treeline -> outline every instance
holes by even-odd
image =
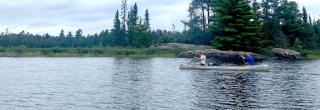
[[[0,37],[0,47],[16,47],[41,48],[54,48],[52,47],[61,48],[69,48],[106,47],[110,46],[119,47],[132,47],[141,48],[148,47],[153,44],[173,42],[175,38],[182,35],[178,32],[163,30],[151,30],[150,23],[149,13],[148,9],[145,10],[143,18],[138,15],[138,6],[136,3],[128,9],[127,0],[122,0],[121,10],[116,11],[114,19],[113,28],[110,30],[104,30],[98,33],[91,35],[83,35],[83,30],[79,29],[74,33],[70,31],[66,32],[62,29],[59,36],[53,36],[48,34],[42,35],[36,35],[23,31],[19,33],[13,33],[11,34],[7,33],[3,33]]]
[[[200,38],[205,39],[209,39],[214,47],[223,50],[241,50],[259,52],[266,48],[280,47],[283,48],[289,48],[309,50],[320,49],[320,20],[312,19],[305,8],[304,6],[300,12],[297,2],[285,0],[262,0],[259,2],[256,0],[192,0],[189,9],[189,20],[182,22],[189,27],[188,34],[190,39],[196,39]],[[206,40],[205,42],[201,42],[201,44],[207,44]]]
[[[13,47],[24,46],[30,48],[49,48],[56,47],[67,48],[90,47],[107,47],[111,46],[120,47],[129,47],[144,48],[154,44],[173,42],[202,45],[211,45],[216,48],[223,50],[237,50],[259,52],[267,48],[279,47],[284,48],[290,48],[304,50],[315,50],[320,49],[320,20],[312,19],[304,6],[300,11],[297,3],[293,1],[283,0],[262,0],[258,2],[257,0],[192,0],[189,7],[189,11],[188,20],[182,21],[186,28],[182,32],[175,31],[173,24],[173,30],[152,30],[150,26],[149,10],[147,8],[142,17],[138,15],[138,5],[134,4],[128,8],[127,0],[122,0],[121,9],[115,12],[113,27],[111,30],[104,30],[99,33],[92,35],[83,35],[81,28],[74,33],[70,32],[61,31],[59,36],[52,36],[48,34],[42,35],[35,35],[27,33],[23,31],[17,34],[4,34],[0,36],[0,47]]]
[[[83,30],[79,29],[74,34],[70,31],[66,33],[62,29],[59,36],[54,36],[47,34],[43,35],[33,34],[23,31],[19,33],[5,34],[0,35],[0,47],[17,47],[22,46],[20,47],[35,48],[54,48],[52,47],[59,48],[81,48],[86,47],[84,48],[97,47],[111,47],[109,46],[116,47],[139,47],[140,44],[136,41],[134,46],[130,46],[120,41],[117,41],[118,38],[115,37],[113,33],[108,30],[104,30],[97,34],[84,36],[82,31]],[[147,35],[149,42],[144,44],[152,45],[150,44],[166,43],[173,42],[176,36],[182,35],[178,32],[174,32],[165,30],[157,30],[149,32],[150,36],[148,36]]]

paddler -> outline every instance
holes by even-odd
[[[195,57],[195,58],[199,60],[199,64],[202,66],[206,66],[206,56],[204,52],[202,52],[201,51],[200,56],[199,58]]]
[[[255,62],[253,56],[249,53],[247,53],[245,57],[243,56],[241,56],[245,63],[245,64],[250,65],[255,65]]]

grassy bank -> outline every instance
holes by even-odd
[[[301,50],[303,51],[299,51],[304,55],[302,56],[306,57],[306,59],[314,60],[315,59],[320,59],[320,50]]]
[[[5,57],[144,57],[142,58],[149,57],[175,57],[182,51],[184,50],[180,49],[167,49],[147,48],[129,48],[111,47],[99,48],[101,47],[97,48],[0,48],[0,56]]]
[[[149,48],[133,48],[111,47],[106,47],[84,48],[32,48],[20,47],[16,47],[14,48],[0,48],[0,56],[3,57],[125,57],[138,58],[159,57],[177,57],[180,52],[187,51],[188,49],[183,49],[179,48],[171,49]],[[299,52],[301,52],[306,59],[320,59],[320,50],[304,50],[300,49]],[[264,49],[262,55],[266,56],[267,57],[273,57],[272,53],[271,53],[270,49]]]

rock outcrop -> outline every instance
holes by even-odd
[[[272,54],[278,58],[281,59],[301,59],[302,57],[301,53],[298,52],[293,50],[287,49],[278,48],[274,48],[273,50],[272,48]]]
[[[193,50],[185,52],[180,53],[179,56],[179,57],[184,58],[193,58],[197,56],[202,52],[204,52],[206,54],[207,58],[213,58],[218,60],[222,62],[229,62],[238,63],[242,63],[243,61],[241,57],[241,55],[244,55],[249,52],[237,51],[222,51],[214,49],[206,49],[204,50]],[[259,54],[253,53],[250,54],[253,55],[254,59],[258,62],[262,61],[266,59],[265,57]]]

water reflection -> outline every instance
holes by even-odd
[[[150,81],[152,72],[152,63],[147,59],[134,59],[120,58],[116,58],[113,65],[114,65],[112,75],[112,93],[113,105],[112,109],[147,109],[148,102],[151,98],[149,94],[150,89],[152,89],[152,86]],[[127,106],[122,106],[125,105]]]
[[[311,77],[307,77],[309,73],[308,69],[304,67],[303,67],[306,63],[303,61],[298,61],[278,62],[277,60],[275,67],[275,73],[278,73],[273,76],[272,82],[274,82],[273,88],[271,88],[275,94],[276,92],[275,96],[268,96],[273,98],[270,105],[279,105],[274,107],[276,109],[304,109],[312,107],[315,103],[314,102],[314,97],[311,95],[315,92],[307,90],[312,87],[308,85],[313,83]]]
[[[217,109],[226,109],[230,108],[241,109],[246,109],[250,107],[250,97],[255,95],[257,93],[256,89],[254,85],[256,78],[255,74],[253,73],[227,73],[229,72],[223,73],[219,72],[211,73],[205,73],[201,72],[201,73],[194,74],[193,84],[197,100],[198,101],[194,104],[196,105],[198,109],[204,109],[208,108]]]
[[[159,109],[180,110],[193,109],[197,110],[218,109],[320,109],[320,61],[305,61],[287,62],[271,61],[265,62],[270,64],[272,69],[270,73],[250,72],[207,71],[187,70],[179,70],[178,66],[180,62],[188,62],[190,59],[163,58],[141,59],[117,58],[0,58],[1,71],[0,72],[0,109],[88,109],[92,110],[119,109],[123,110],[142,109],[147,109],[152,110]]]

